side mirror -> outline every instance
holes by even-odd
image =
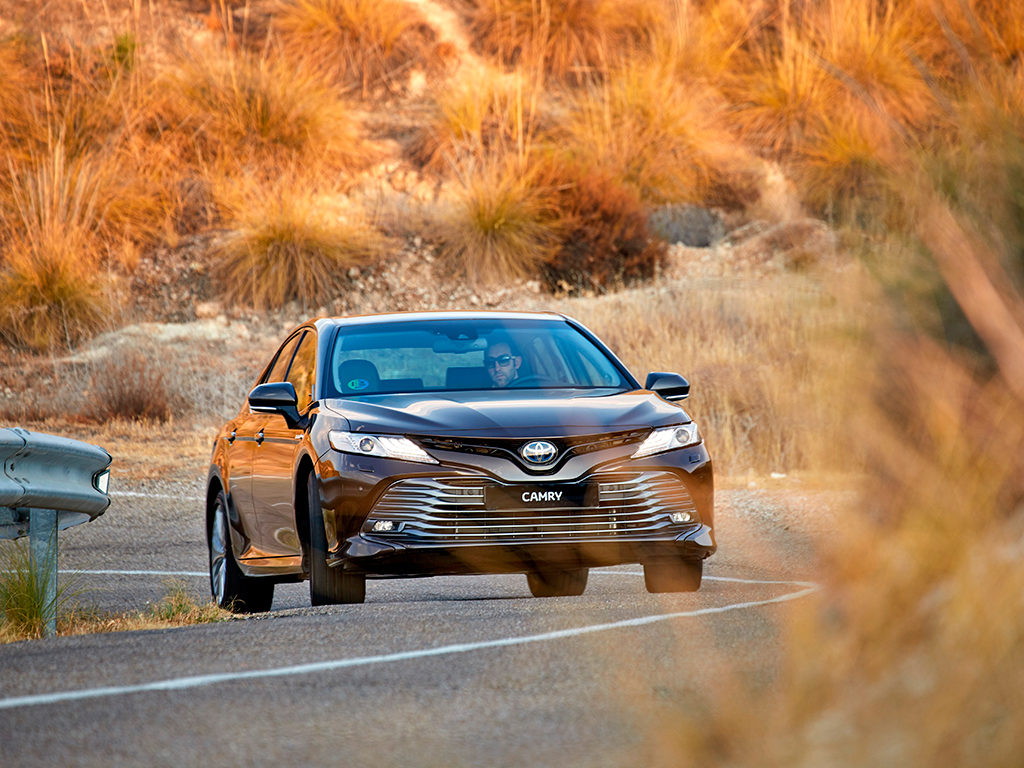
[[[690,384],[684,377],[676,373],[666,372],[650,372],[646,378],[645,389],[653,391],[668,401],[676,401],[685,399],[689,396]]]
[[[257,386],[249,393],[248,400],[249,406],[253,411],[263,413],[276,413],[284,417],[289,427],[294,429],[302,420],[297,408],[297,396],[293,385],[289,382],[269,382]]]

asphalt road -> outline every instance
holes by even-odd
[[[719,492],[717,517],[720,552],[707,563],[703,588],[696,594],[652,595],[645,591],[639,566],[595,570],[582,598],[533,599],[522,575],[369,581],[365,605],[310,609],[305,584],[279,586],[270,614],[195,627],[60,638],[0,646],[0,766],[43,765],[326,765],[477,766],[531,765],[584,766],[678,765],[686,728],[736,684],[767,686],[775,679],[789,606],[813,598],[817,542],[834,515],[835,496],[763,490]],[[157,483],[116,491],[112,507],[101,519],[61,534],[61,578],[74,580],[82,601],[101,610],[138,610],[163,596],[172,577],[205,600],[205,550],[196,484]]]

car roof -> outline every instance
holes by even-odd
[[[404,312],[358,315],[342,317],[318,318],[308,321],[313,324],[320,330],[330,327],[402,322],[448,320],[491,319],[511,320],[516,319],[536,319],[554,321],[565,321],[569,319],[563,314],[552,312],[499,311],[477,310],[453,310],[451,311],[426,311]]]

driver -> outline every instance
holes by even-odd
[[[509,387],[519,376],[519,370],[522,363],[522,358],[515,349],[510,340],[501,338],[490,341],[484,356],[484,364],[493,386],[499,388]]]

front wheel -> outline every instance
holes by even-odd
[[[317,477],[311,472],[307,480],[307,492],[310,542],[309,551],[309,578],[310,599],[313,606],[341,604],[363,603],[365,599],[365,575],[348,573],[337,567],[330,567],[327,563],[327,542]]]
[[[529,588],[533,597],[578,596],[583,594],[587,584],[589,572],[588,568],[551,571],[546,570],[527,573],[527,579]]]
[[[212,597],[217,605],[234,613],[252,613],[269,611],[273,602],[274,584],[270,579],[249,577],[242,573],[236,561],[231,547],[226,494],[220,490],[216,499],[208,539]]]
[[[653,593],[680,592],[693,592],[699,590],[702,580],[703,560],[681,560],[677,561],[650,563],[644,564],[644,571],[645,585],[648,592]]]

